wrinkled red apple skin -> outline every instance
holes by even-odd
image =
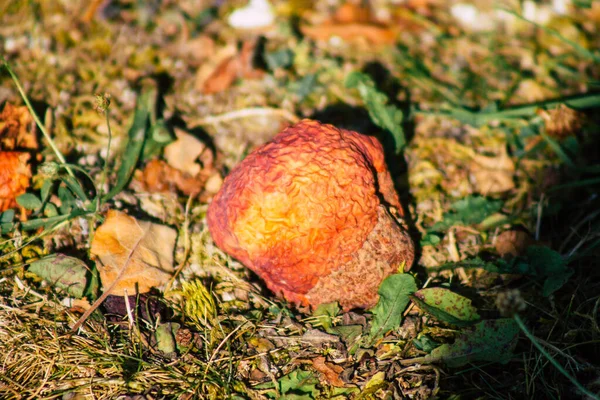
[[[309,120],[304,120],[285,129],[270,142],[260,147],[233,169],[209,207],[207,217],[208,227],[217,246],[252,270],[263,279],[272,291],[297,304],[317,306],[326,297],[311,291],[321,279],[335,273],[339,276],[344,275],[344,265],[350,262],[356,264],[356,255],[380,220],[382,199],[385,211],[391,205],[402,215],[402,209],[384,160],[383,148],[375,138]],[[368,275],[370,268],[378,268],[377,276],[383,279],[398,268],[401,257],[409,265],[414,255],[412,242],[407,234],[400,238],[410,251],[386,250],[377,254],[385,260],[369,260],[370,256],[362,257],[364,264],[359,265]],[[343,308],[364,307],[366,297],[377,298],[377,285],[370,284],[368,289],[354,288],[349,290],[364,292],[357,304],[347,301]],[[378,262],[398,264],[380,273],[381,266]],[[347,292],[347,288],[340,291],[340,296]],[[353,279],[348,282],[360,283]]]

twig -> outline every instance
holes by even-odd
[[[214,125],[220,123],[242,118],[273,115],[281,116],[282,117],[293,123],[297,122],[301,119],[294,114],[287,110],[283,109],[267,107],[255,107],[253,108],[246,108],[232,111],[222,114],[214,116],[209,116],[195,120],[189,122],[191,126],[204,125]]]
[[[108,105],[104,111],[106,117],[106,121],[108,132],[108,136],[107,153],[104,162],[102,174],[98,194],[98,203],[97,210],[100,211],[101,206],[103,197],[104,187],[106,183],[107,178],[111,144],[112,137],[112,133],[109,118]]]
[[[191,249],[189,234],[189,223],[190,225],[189,216],[189,212],[193,196],[190,195],[186,203],[185,214],[185,221],[183,225],[184,245],[184,252],[183,259],[168,282],[165,288],[164,293],[168,293],[177,277],[186,264],[187,260],[188,260]]]
[[[147,232],[147,228],[132,247],[124,264],[121,270],[112,283],[104,292],[92,305],[79,319],[73,326],[71,330],[72,334],[76,332],[87,319],[102,303],[108,296],[114,288],[119,281],[123,276],[128,267],[132,257],[139,244],[145,236]]]
[[[210,366],[214,361],[215,357],[223,346],[235,333],[243,327],[250,323],[246,321],[245,322],[241,324],[234,329],[222,340],[214,351],[209,360],[207,361],[206,366],[204,373],[205,377],[208,372],[208,370]]]
[[[537,208],[537,219],[536,223],[535,240],[539,240],[540,233],[542,220],[543,208],[544,198],[544,194],[543,192],[538,203]]]

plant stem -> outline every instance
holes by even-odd
[[[39,118],[37,114],[34,110],[18,78],[6,60],[3,61],[4,66],[9,73],[15,84],[21,96],[29,110],[31,114],[46,140],[58,159],[62,164],[66,164],[65,158],[57,147],[53,140]],[[65,165],[65,168],[70,176],[75,177],[72,171],[69,167]]]
[[[507,108],[503,110],[488,112],[482,111],[478,112],[463,108],[453,107],[448,110],[438,110],[428,111],[416,110],[413,114],[444,116],[461,120],[475,126],[480,126],[495,120],[532,117],[538,109],[551,109],[563,104],[571,108],[578,110],[598,107],[600,104],[600,94],[596,93],[591,93],[578,96],[570,97],[554,100],[528,104]]]
[[[289,111],[283,109],[267,107],[254,107],[252,108],[247,108],[231,111],[220,115],[204,117],[190,122],[190,126],[205,125],[212,125],[237,119],[242,118],[256,117],[268,115],[278,115],[293,123],[296,123],[301,119]]]
[[[531,334],[526,326],[518,314],[515,314],[513,317],[523,332],[526,336],[533,344],[548,360],[553,365],[558,369],[560,373],[564,376],[575,386],[583,393],[591,398],[596,400],[600,400],[600,396],[589,391],[579,382],[573,377],[561,366],[559,362],[550,355],[538,341],[536,337]]]
[[[98,196],[98,201],[97,210],[100,210],[101,208],[103,198],[102,194],[103,192],[104,186],[106,182],[108,174],[108,167],[112,137],[112,133],[109,118],[108,111],[108,107],[104,110],[106,118],[106,122],[108,131],[108,138],[107,151],[106,156],[104,160],[103,170],[99,187]]]

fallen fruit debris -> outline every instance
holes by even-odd
[[[375,138],[309,120],[304,120],[280,133],[269,143],[257,149],[232,171],[209,207],[207,219],[212,236],[219,247],[258,274],[272,291],[299,305],[316,307],[320,304],[336,301],[345,309],[370,307],[376,303],[379,283],[403,264],[408,271],[414,259],[414,245],[403,226],[399,224],[394,214],[404,215],[385,163],[382,147]]]

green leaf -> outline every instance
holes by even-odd
[[[316,386],[319,382],[318,378],[311,372],[297,369],[280,378],[277,382],[278,388],[281,396],[277,396],[276,391],[273,389],[275,385],[271,382],[254,386],[258,389],[268,389],[265,393],[269,398],[275,398],[279,400],[290,399],[314,399],[318,396],[319,392]]]
[[[545,246],[530,246],[527,250],[527,260],[530,267],[530,273],[537,275],[545,279],[543,287],[543,295],[547,297],[562,287],[568,280],[574,272],[572,269],[568,268],[567,263],[559,253]]]
[[[337,399],[339,400],[353,398],[355,398],[351,396],[360,393],[360,389],[357,387],[331,387],[327,398],[332,399]]]
[[[366,108],[373,123],[383,129],[389,131],[394,139],[396,153],[400,152],[406,144],[406,141],[402,126],[403,114],[401,110],[394,106],[387,104],[388,100],[387,96],[377,90],[373,81],[368,75],[358,72],[353,72],[346,77],[345,86],[350,89],[356,88],[365,104]]]
[[[9,209],[0,214],[0,234],[5,234],[13,230],[14,229],[14,225],[13,223],[15,215],[15,210],[13,209]]]
[[[16,198],[17,204],[24,208],[28,210],[35,210],[39,209],[42,205],[42,201],[35,195],[31,193],[24,193]]]
[[[280,392],[284,395],[293,391],[305,393],[309,393],[315,396],[318,394],[316,387],[318,380],[311,371],[294,370],[289,374],[279,379]]]
[[[89,272],[89,277],[87,285],[83,295],[91,301],[97,300],[100,289],[100,277],[99,272],[96,265],[94,265]]]
[[[66,291],[71,296],[77,298],[82,298],[86,287],[88,269],[85,263],[79,259],[61,254],[53,254],[31,263],[28,271],[37,275],[51,284]]]
[[[76,197],[83,201],[87,201],[88,199],[84,189],[79,181],[75,178],[69,175],[65,175],[60,178]]]
[[[395,274],[386,278],[382,283],[378,291],[380,297],[377,305],[370,310],[373,314],[373,319],[371,327],[370,338],[371,343],[381,338],[388,332],[399,327],[402,321],[402,314],[406,308],[410,300],[409,295],[413,293],[417,290],[416,284],[413,276],[409,274]]]
[[[59,223],[80,216],[85,215],[89,212],[81,209],[77,209],[72,212],[62,215],[58,215],[53,217],[33,219],[34,220],[23,221],[21,224],[22,229],[26,231],[33,230],[43,227],[46,229],[48,229],[54,226]]]
[[[293,82],[290,86],[294,91],[301,101],[313,91],[317,83],[317,78],[316,74],[309,74],[302,77],[298,82]]]
[[[59,209],[60,209],[61,214],[66,214],[70,213],[72,209],[76,204],[75,198],[70,190],[65,187],[61,185],[58,189],[58,196],[61,202]]]
[[[0,234],[6,234],[10,232],[15,228],[15,224],[11,223],[4,223],[0,224]]]
[[[54,217],[58,215],[59,215],[57,207],[53,204],[54,203],[49,202],[45,204],[44,203],[43,212],[44,216],[47,217]]]
[[[43,184],[41,190],[41,201],[45,203],[48,199],[50,194],[50,191],[53,185],[54,181],[51,179],[46,179]]]
[[[313,316],[318,322],[317,326],[321,326],[328,332],[330,331],[333,325],[332,319],[340,313],[340,309],[336,301],[331,303],[320,304],[313,312]]]
[[[175,137],[171,129],[163,119],[159,119],[150,126],[144,145],[143,150],[142,162],[148,160],[160,154],[162,149],[175,140]]]
[[[468,326],[478,321],[480,317],[476,309],[472,304],[471,300],[444,288],[425,288],[417,291],[411,298],[422,310],[430,314],[436,318],[444,322],[459,326]]]
[[[265,61],[270,71],[280,68],[286,68],[290,67],[293,63],[295,54],[292,50],[288,49],[281,49],[276,51],[270,52],[265,53]]]
[[[328,332],[339,336],[345,343],[351,353],[351,350],[356,343],[363,331],[362,325],[355,324],[351,325],[342,325],[336,326],[331,328]]]
[[[172,354],[177,352],[177,346],[174,334],[179,326],[179,324],[169,322],[167,323],[159,323],[155,330],[156,346],[157,349],[167,355]]]
[[[154,99],[156,95],[156,88],[151,88],[142,92],[138,98],[132,124],[128,132],[128,141],[124,152],[120,158],[122,160],[117,173],[117,181],[115,185],[104,197],[103,201],[107,201],[122,191],[128,183],[135,170],[139,159],[141,155],[149,126],[149,120],[152,108],[155,104]]]
[[[489,216],[499,211],[502,207],[502,200],[491,200],[484,197],[476,196],[470,196],[457,201],[450,206],[452,211],[445,213],[442,220],[429,229],[429,232],[441,232],[446,231],[451,227],[455,225],[470,225],[480,223]]]
[[[510,223],[514,218],[501,213],[493,213],[485,218],[481,222],[477,224],[476,228],[481,231],[488,231],[497,227]]]
[[[567,283],[570,278],[574,272],[571,268],[564,271],[550,276],[544,281],[542,293],[545,298],[549,296],[558,290]]]
[[[9,209],[0,214],[0,223],[10,223],[14,221],[15,215],[15,210],[13,209]]]
[[[486,320],[479,323],[472,328],[468,328],[456,340],[453,344],[445,344],[434,349],[429,356],[425,356],[426,362],[434,362],[441,361],[450,367],[459,367],[476,361],[507,363],[513,356],[512,352],[516,344],[516,339],[519,332],[519,328],[517,324],[513,319],[507,318],[508,319]]]
[[[439,236],[433,233],[428,233],[423,236],[423,237],[420,242],[421,247],[428,246],[434,246],[440,243],[441,239]]]
[[[428,335],[422,335],[414,339],[413,338],[413,343],[417,349],[429,353],[434,349],[440,346],[441,344],[434,340]]]
[[[557,252],[545,246],[529,246],[524,257],[518,257],[508,261],[501,259],[494,260],[494,263],[484,261],[477,257],[473,259],[462,261],[458,263],[451,263],[443,265],[435,270],[438,271],[460,267],[471,268],[482,268],[490,272],[527,275],[543,280],[543,295],[547,297],[562,287],[568,280],[574,272],[567,264],[566,260]]]

